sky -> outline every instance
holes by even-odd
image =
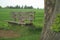
[[[21,5],[25,6],[25,5],[29,6],[33,6],[35,8],[44,8],[44,0],[0,0],[0,6],[4,7],[9,6],[17,6],[15,5],[23,6]]]

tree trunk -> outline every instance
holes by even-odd
[[[60,40],[60,33],[58,32],[53,32],[55,31],[51,30],[52,24],[53,24],[55,19],[56,19],[56,14],[59,13],[60,13],[59,10],[60,12],[60,7],[59,3],[60,5],[60,0],[44,0],[45,2],[45,19],[44,26],[42,31],[41,38],[40,40]]]

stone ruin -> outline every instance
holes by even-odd
[[[26,24],[33,23],[35,16],[35,12],[13,12],[11,13],[12,17],[11,15],[12,19],[10,22],[21,24],[24,24],[28,23]]]

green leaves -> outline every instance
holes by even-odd
[[[60,32],[60,14],[58,14],[57,13],[56,18],[53,23],[51,29],[56,32]]]

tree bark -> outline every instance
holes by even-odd
[[[40,40],[60,40],[59,36],[60,38],[60,33],[58,32],[53,32],[55,31],[51,30],[51,27],[56,17],[56,14],[59,13],[60,13],[60,7],[59,3],[60,5],[60,0],[44,0],[45,2],[45,19],[44,26],[42,31],[41,38]]]

